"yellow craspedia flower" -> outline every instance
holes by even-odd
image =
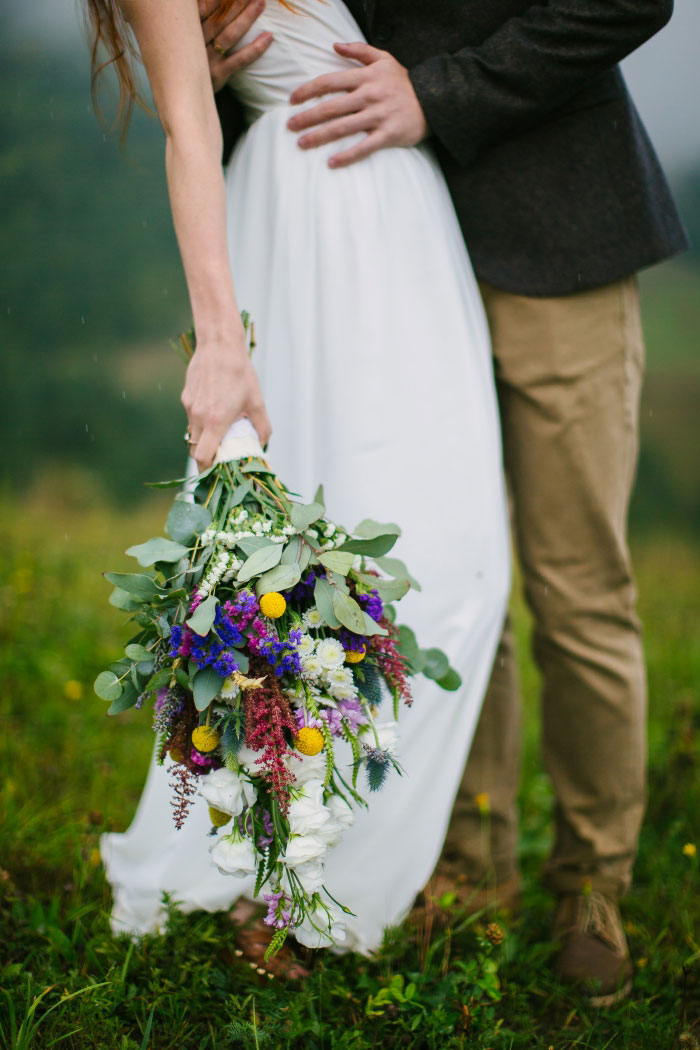
[[[68,680],[64,685],[64,695],[71,700],[80,700],[83,694],[83,688],[82,683],[76,680]]]
[[[216,828],[221,827],[228,823],[232,819],[230,814],[226,813],[210,805],[208,808],[209,817],[212,824]]]
[[[178,763],[182,763],[184,760],[184,756],[181,750],[177,748],[171,748],[168,753],[170,757],[174,762]]]
[[[286,601],[283,595],[277,592],[268,592],[261,597],[260,602],[260,611],[267,617],[273,619],[281,617],[286,609]]]
[[[697,853],[697,849],[694,843],[689,842],[684,845],[682,849],[683,856],[691,857],[695,857]]]
[[[302,727],[298,732],[295,739],[295,745],[298,751],[305,755],[310,756],[318,754],[324,748],[324,738],[322,733],[319,729],[311,727]]]
[[[358,663],[365,659],[366,651],[366,647],[363,646],[361,650],[346,650],[345,655],[345,663]]]
[[[219,745],[219,734],[217,730],[209,726],[203,725],[194,729],[192,733],[192,742],[198,751],[206,753],[212,751]]]

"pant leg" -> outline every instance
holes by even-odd
[[[506,469],[512,493],[515,533],[527,600],[534,617],[533,653],[542,675],[542,748],[556,794],[555,845],[545,869],[545,880],[556,893],[576,890],[586,881],[603,892],[618,895],[629,885],[645,797],[645,679],[635,592],[626,539],[626,517],[637,458],[639,398],[643,368],[643,350],[636,280],[632,278],[596,290],[551,300],[517,296],[482,285],[492,335],[503,430]],[[462,852],[470,879],[483,859],[483,833],[476,824],[474,789],[491,794],[492,804],[490,851],[501,867],[491,866],[499,877],[509,873],[503,850],[511,848],[518,753],[507,728],[498,739],[503,717],[517,719],[517,697],[511,665],[506,673],[496,665],[465,776],[447,843],[462,833]]]

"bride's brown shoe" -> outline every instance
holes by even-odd
[[[286,942],[280,951],[266,961],[264,957],[272,936],[272,930],[262,922],[265,909],[251,901],[239,900],[229,914],[229,918],[236,927],[236,947],[233,954],[240,959],[247,961],[250,967],[261,977],[275,978],[291,981],[299,980],[309,976],[310,970],[297,959],[290,944]]]

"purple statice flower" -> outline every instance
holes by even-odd
[[[259,612],[259,603],[254,593],[247,589],[243,589],[238,593],[233,601],[228,601],[223,605],[223,610],[230,622],[236,624],[241,631],[246,629]]]
[[[222,641],[229,647],[239,647],[243,642],[243,636],[240,625],[233,620],[226,611],[217,605],[215,616],[214,625],[216,632]]]
[[[297,647],[301,636],[299,631],[292,631],[290,637],[294,635],[294,641],[281,641],[275,631],[267,626],[260,618],[253,620],[248,637],[248,648],[253,652],[265,657],[277,677],[281,677],[286,671],[296,675],[300,674],[301,668],[300,659]]]
[[[367,637],[362,635],[355,634],[346,628],[342,627],[339,633],[339,639],[343,647],[347,651],[366,651],[367,647]]]
[[[204,599],[204,594],[196,593],[193,598],[190,604],[189,610],[190,614],[194,613],[198,607]]]
[[[383,615],[383,602],[377,590],[373,589],[367,594],[358,594],[357,599],[359,603],[373,620],[379,622]]]
[[[264,833],[259,836],[256,843],[259,850],[263,850],[274,842],[274,825],[269,811],[264,809],[262,815]]]
[[[193,747],[190,754],[190,759],[194,764],[206,769],[214,768],[221,765],[221,763],[211,755],[200,752],[195,748]]]
[[[284,592],[287,602],[295,603],[304,605],[312,601],[316,579],[320,576],[325,576],[325,571],[320,567],[314,567],[309,570],[295,586],[288,591]]]
[[[350,699],[337,701],[337,709],[340,713],[342,718],[346,720],[351,730],[355,733],[360,725],[366,724],[366,720],[359,699],[354,698]]]
[[[212,667],[215,672],[223,678],[227,678],[237,670],[239,669],[239,664],[231,653],[224,652],[212,663]]]
[[[183,637],[183,628],[177,624],[171,627],[169,639],[170,644],[169,651],[169,658],[175,658],[178,656]]]

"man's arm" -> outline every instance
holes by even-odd
[[[674,0],[561,0],[546,6],[533,5],[520,16],[509,20],[480,46],[463,49],[453,55],[441,55],[428,59],[408,71],[412,84],[432,132],[461,164],[468,165],[483,149],[502,138],[534,125],[544,116],[561,107],[589,81],[611,68],[670,21]]]
[[[510,19],[481,45],[430,58],[408,70],[385,52],[375,51],[369,59],[366,44],[336,45],[339,53],[365,62],[365,68],[318,77],[293,93],[294,104],[342,90],[348,94],[326,101],[295,115],[289,123],[291,130],[317,129],[304,135],[299,144],[307,149],[358,131],[367,131],[367,141],[330,159],[332,166],[342,166],[385,146],[412,145],[420,139],[416,108],[429,129],[459,162],[466,165],[494,141],[533,125],[573,97],[585,84],[612,67],[666,24],[672,14],[673,0],[553,0],[548,5],[532,5],[523,14]]]

